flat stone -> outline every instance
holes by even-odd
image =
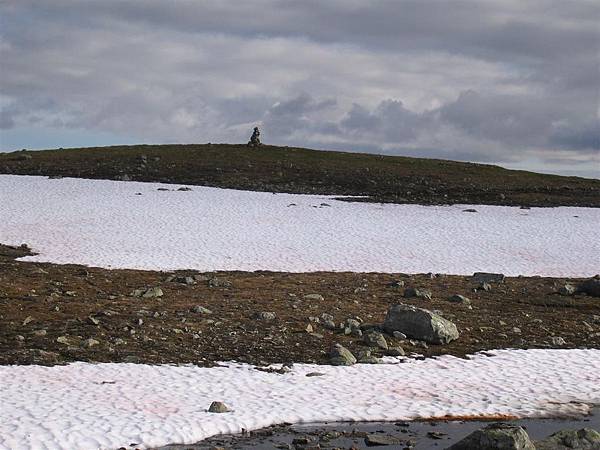
[[[368,434],[364,439],[366,446],[395,446],[403,444],[403,440],[397,437],[389,435],[381,434]]]
[[[212,314],[212,311],[209,309],[200,305],[197,305],[193,307],[192,310],[194,313],[203,314]]]
[[[449,301],[453,303],[458,303],[462,304],[469,305],[471,304],[471,300],[463,295],[455,294],[448,298]]]
[[[324,299],[324,297],[320,294],[312,293],[314,294],[308,294],[303,297],[305,300],[314,301],[323,301]]]

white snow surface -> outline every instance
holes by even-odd
[[[0,449],[107,449],[136,444],[145,448],[175,443],[190,444],[217,434],[242,432],[284,422],[299,423],[331,421],[389,421],[450,416],[468,416],[513,415],[519,417],[533,417],[573,415],[589,412],[591,404],[600,404],[600,350],[503,350],[474,355],[468,360],[448,356],[420,361],[414,360],[384,364],[341,367],[297,364],[290,373],[282,375],[258,371],[248,365],[229,363],[224,367],[202,368],[191,366],[74,363],[66,366],[0,366],[1,392]],[[234,412],[218,414],[205,411],[214,400],[225,402]],[[310,377],[305,374],[316,371],[325,375]]]
[[[225,270],[264,270],[294,272],[332,271],[472,274],[477,271],[501,272],[507,275],[576,276],[594,276],[600,266],[600,242],[597,232],[600,221],[600,209],[563,207],[522,209],[511,207],[457,205],[451,206],[423,206],[345,202],[322,196],[263,193],[192,186],[189,192],[177,191],[178,185],[64,178],[53,180],[43,177],[0,175],[0,242],[7,244],[28,243],[40,255],[23,258],[29,261],[82,264],[92,266],[157,270],[196,269],[202,271]],[[473,207],[478,213],[462,212]]]

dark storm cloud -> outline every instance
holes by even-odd
[[[105,0],[98,2],[59,0],[0,0],[0,128],[7,130],[31,126],[62,127],[135,136],[150,142],[245,141],[253,125],[262,125],[264,138],[272,143],[516,164],[526,160],[554,164],[552,171],[569,166],[598,164],[599,29],[600,7],[596,1],[458,1],[258,0],[236,1],[218,0],[165,2],[161,0]]]

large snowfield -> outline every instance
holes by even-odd
[[[226,367],[202,368],[190,366],[152,366],[129,364],[100,364],[76,363],[63,367],[20,366],[0,367],[2,416],[0,420],[0,449],[89,449],[126,447],[133,443],[145,448],[172,443],[192,443],[215,434],[239,432],[284,422],[405,420],[453,415],[515,415],[521,417],[533,417],[547,415],[569,415],[588,412],[588,404],[600,402],[600,350],[514,350],[492,352],[493,356],[478,354],[468,360],[448,356],[420,361],[346,367],[295,365],[291,372],[283,375],[258,371],[248,365],[230,364]],[[225,402],[234,412],[218,414],[205,411],[214,400]],[[325,375],[306,377],[308,373],[316,371]]]
[[[202,271],[225,270],[264,270],[294,272],[332,271],[471,274],[476,271],[502,272],[506,275],[591,276],[598,272],[600,247],[597,231],[600,220],[600,209],[563,207],[522,209],[510,207],[454,205],[450,206],[387,205],[337,201],[329,197],[251,192],[192,186],[190,191],[177,191],[178,185],[74,179],[51,180],[44,177],[0,175],[0,242],[7,244],[27,243],[39,254],[25,260],[61,263],[73,263],[110,268],[130,268],[155,270],[196,269]],[[476,213],[462,211],[476,208]]]
[[[178,192],[178,185],[0,175],[0,244],[29,244],[38,254],[24,260],[82,264],[109,268],[226,270],[323,271],[436,272],[467,275],[477,271],[501,272],[507,275],[588,277],[598,272],[600,209],[587,208],[529,208],[457,205],[445,206],[387,205],[343,202],[322,196],[261,193],[198,187]],[[266,373],[246,365],[225,362],[223,367],[163,366],[76,363],[63,366],[0,366],[0,449],[109,449],[134,444],[144,447],[196,442],[212,435],[254,429],[283,422],[406,420],[431,417],[508,415],[527,417],[587,413],[589,405],[600,403],[600,350],[503,350],[476,355],[467,360],[447,356],[422,361],[386,359],[387,364],[340,367],[297,364],[288,375]],[[212,401],[224,401],[234,412],[219,414],[205,412]],[[306,377],[308,372],[322,372],[323,376]]]

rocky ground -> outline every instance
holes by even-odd
[[[484,350],[506,348],[600,348],[600,299],[572,288],[582,285],[583,280],[531,277],[523,277],[484,282],[476,277],[427,274],[414,275],[365,273],[286,273],[254,272],[200,273],[189,271],[173,273],[127,270],[110,270],[72,265],[23,262],[14,259],[30,253],[26,246],[17,248],[1,245],[0,250],[0,364],[58,364],[75,361],[158,363],[191,363],[207,366],[220,361],[235,360],[263,366],[273,363],[347,363],[346,349],[361,362],[377,362],[377,358],[384,355],[420,354],[426,357],[445,354],[461,356]],[[438,314],[424,318],[442,323],[444,332],[406,336],[395,329],[392,314],[383,326],[389,307],[399,303],[429,310]],[[344,347],[332,359],[330,353],[336,344]],[[456,331],[445,325],[445,319],[456,325]]]
[[[218,144],[200,145],[146,145],[0,153],[0,174],[42,175],[60,177],[145,181],[209,186],[259,191],[316,194],[344,196],[364,196],[359,201],[430,204],[482,204],[528,206],[585,206],[600,207],[600,180],[558,176],[504,169],[497,166],[441,160],[313,150],[298,148],[268,146],[252,149],[244,145]]]

